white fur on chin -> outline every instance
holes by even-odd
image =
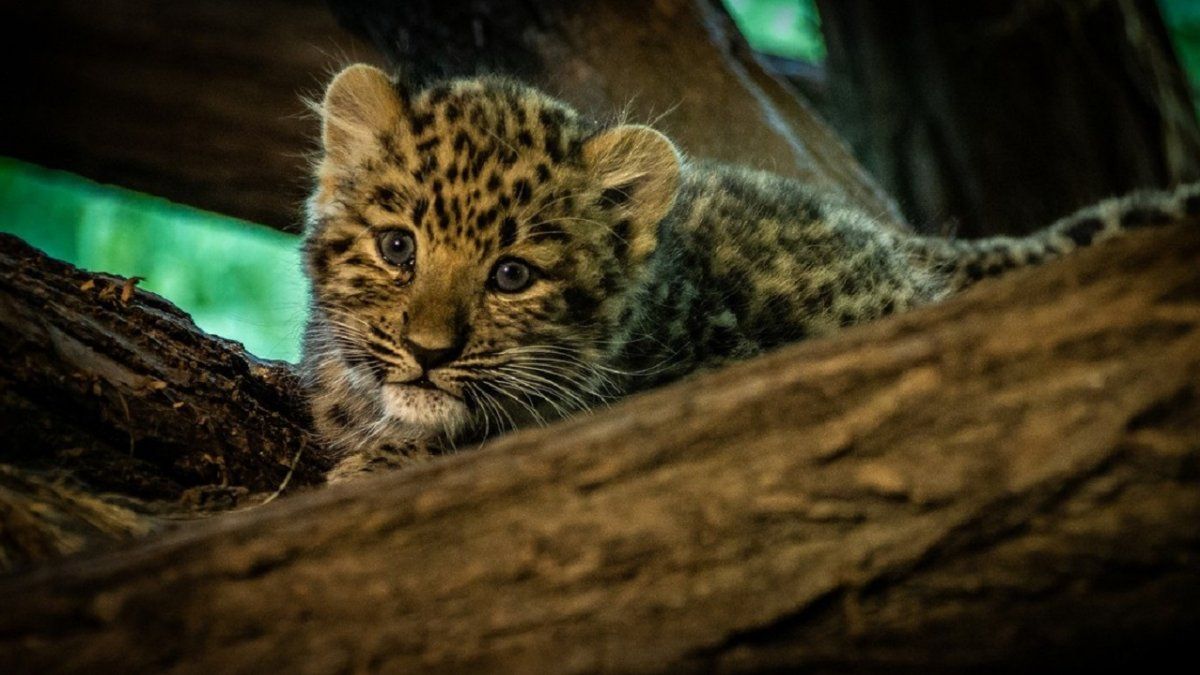
[[[462,400],[442,391],[400,384],[388,384],[383,386],[381,393],[384,409],[387,415],[412,430],[421,437],[443,435],[452,436],[465,425],[468,419],[468,409]]]

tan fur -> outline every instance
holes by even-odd
[[[324,146],[308,211],[304,258],[314,292],[303,363],[317,429],[326,441],[346,455],[337,478],[422,459],[518,426],[545,422],[632,392],[798,340],[935,301],[982,277],[1044,260],[1141,225],[1196,217],[1199,188],[1132,198],[1069,217],[1034,237],[964,242],[910,236],[895,232],[835,195],[771,174],[690,161],[663,135],[644,125],[599,126],[535,89],[501,78],[452,79],[415,92],[393,83],[379,69],[353,65],[334,78],[321,104]]]

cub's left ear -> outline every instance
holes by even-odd
[[[614,212],[616,226],[620,231],[613,233],[627,241],[630,258],[638,263],[652,252],[657,244],[657,226],[674,205],[680,181],[680,156],[673,143],[662,134],[650,127],[638,125],[623,125],[600,133],[585,142],[582,149],[583,157],[600,192],[600,205]]]
[[[383,71],[367,64],[354,64],[342,70],[329,85],[320,108],[322,119],[322,140],[326,157],[338,163],[347,161],[372,146],[377,132],[395,127],[402,116],[404,106],[395,86]]]

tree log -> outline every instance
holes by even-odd
[[[244,494],[277,490],[295,465],[291,485],[306,485],[322,481],[321,449],[309,437],[310,422],[295,375],[287,364],[258,360],[236,343],[203,333],[175,306],[119,277],[85,272],[44,255],[12,236],[0,234],[0,426],[6,433],[0,448],[0,462],[42,471],[65,470],[94,489],[141,500],[217,499],[236,504]]]
[[[611,671],[809,669],[814,671],[1012,669],[1068,663],[1108,667],[1168,657],[1197,661],[1192,642],[1200,626],[1200,231],[1173,229],[1141,234],[976,288],[949,302],[691,378],[585,417],[504,437],[482,452],[451,456],[414,470],[331,487],[193,526],[115,554],[72,560],[0,581],[0,660],[12,672],[170,669],[179,672],[268,670]]]

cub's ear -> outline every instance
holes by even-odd
[[[601,132],[586,141],[582,149],[583,157],[600,192],[600,204],[614,213],[613,221],[618,229],[614,234],[626,240],[630,257],[635,261],[640,261],[650,254],[657,245],[657,226],[674,205],[680,181],[680,155],[672,142],[659,132],[647,126],[624,125]]]
[[[346,160],[374,142],[377,132],[394,127],[404,110],[404,105],[393,83],[381,69],[365,64],[355,64],[346,68],[336,75],[326,90],[320,109],[322,120],[322,140],[326,156],[336,160]]]

